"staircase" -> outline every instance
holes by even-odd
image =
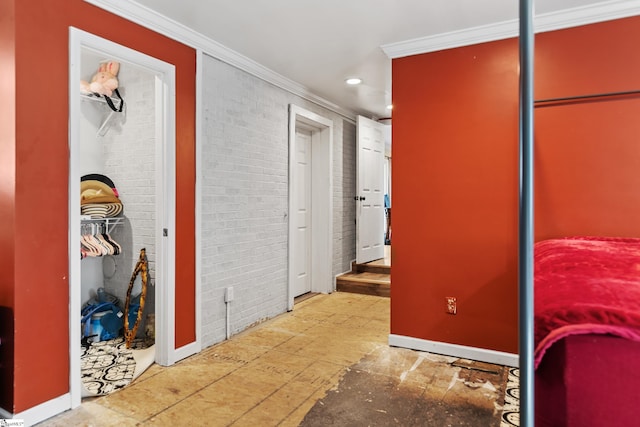
[[[360,264],[352,263],[352,271],[341,275],[336,278],[336,285],[337,291],[363,294],[390,297],[391,277],[390,279],[391,267],[390,255],[383,259],[364,264]],[[385,250],[385,255],[391,252]]]

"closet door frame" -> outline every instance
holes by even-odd
[[[70,303],[69,321],[70,353],[70,376],[69,407],[74,408],[81,404],[82,393],[80,353],[81,269],[81,261],[77,251],[80,238],[80,190],[79,155],[80,133],[78,119],[81,113],[78,84],[81,79],[81,59],[83,50],[87,49],[102,53],[111,58],[146,69],[155,76],[156,116],[155,132],[156,150],[155,168],[156,188],[156,286],[156,362],[167,367],[179,359],[175,347],[175,190],[176,183],[175,138],[175,69],[173,65],[70,26],[69,33],[69,252],[69,281]]]

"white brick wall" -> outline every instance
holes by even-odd
[[[115,276],[105,280],[105,288],[119,297],[124,305],[129,281],[138,258],[141,248],[145,248],[149,263],[150,283],[155,283],[156,240],[155,235],[156,228],[155,159],[155,103],[154,80],[150,74],[123,64],[119,72],[120,92],[125,101],[125,112],[114,120],[112,126],[103,138],[103,153],[105,165],[105,174],[113,180],[118,190],[124,208],[125,224],[116,227],[111,236],[123,247],[123,254],[116,256],[117,268]],[[155,286],[149,286],[145,306],[145,313],[153,313],[155,309]]]
[[[343,124],[343,141],[341,158],[336,166],[334,157],[334,185],[336,189],[334,196],[334,273],[337,274],[351,270],[351,262],[356,256],[355,248],[356,234],[356,203],[353,198],[356,194],[356,125],[345,120]]]
[[[355,126],[338,115],[213,58],[205,56],[203,67],[203,88],[202,207],[202,317],[203,345],[208,346],[225,339],[225,314],[224,291],[226,287],[234,287],[230,327],[231,333],[237,333],[251,325],[286,311],[287,305],[288,165],[288,106],[292,103],[333,120],[334,126],[333,166],[334,170],[334,244],[333,275],[348,270],[350,261],[355,257],[355,204],[352,200],[355,190]]]

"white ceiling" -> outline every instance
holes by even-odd
[[[312,93],[349,111],[375,118],[388,117],[391,113],[384,107],[391,102],[391,62],[380,46],[518,19],[518,0],[269,0],[137,0],[138,3],[209,38],[279,74],[305,87]],[[621,3],[620,0],[604,2],[600,0],[536,0],[535,5],[537,15],[602,3]],[[363,85],[349,88],[343,80],[355,75],[363,79]]]

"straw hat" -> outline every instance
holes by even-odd
[[[81,182],[81,204],[83,205],[88,203],[92,204],[101,203],[121,203],[119,199],[114,192],[114,190],[108,185],[101,181],[95,180],[86,180]]]
[[[119,194],[113,181],[108,177],[104,175],[100,174],[88,174],[81,177],[81,183],[82,181],[93,180],[100,181],[109,186],[113,191],[116,197],[119,197]]]
[[[108,206],[111,204],[85,204],[81,206],[81,214],[84,215],[89,216],[93,219],[98,219],[107,217],[108,211]]]

